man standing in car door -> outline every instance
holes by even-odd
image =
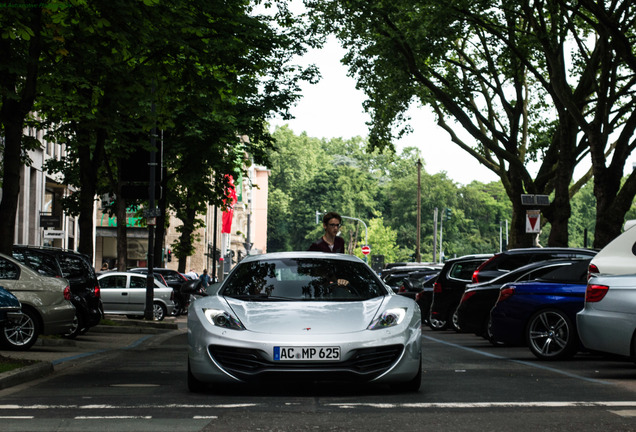
[[[325,232],[323,236],[311,245],[308,250],[311,251],[319,251],[331,253],[344,253],[345,242],[343,238],[338,236],[337,235],[342,224],[342,218],[337,212],[328,212],[323,217],[323,227]]]

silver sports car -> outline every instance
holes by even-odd
[[[239,263],[220,286],[211,288],[208,296],[199,298],[190,307],[188,315],[188,386],[191,391],[201,391],[209,384],[237,383],[273,379],[341,380],[383,383],[408,391],[418,391],[421,381],[421,316],[418,305],[407,297],[395,295],[364,262],[354,256],[317,252],[287,252],[250,256]]]

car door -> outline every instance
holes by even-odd
[[[137,314],[144,314],[145,308],[146,295],[147,285],[147,277],[144,275],[130,275],[129,290],[129,312]]]
[[[109,275],[101,278],[99,282],[101,290],[100,291],[104,313],[113,313],[124,314],[128,312],[129,308],[129,292],[126,275]]]

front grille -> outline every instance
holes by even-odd
[[[217,345],[212,345],[208,347],[210,354],[220,366],[228,372],[240,378],[249,379],[282,372],[289,373],[309,373],[319,375],[325,373],[335,373],[347,375],[351,378],[372,379],[389,369],[400,357],[404,349],[403,345],[395,345],[358,349],[351,358],[345,361],[320,363],[306,362],[275,362],[267,360],[260,350]]]

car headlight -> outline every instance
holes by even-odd
[[[389,309],[384,312],[369,325],[368,328],[370,330],[374,330],[386,328],[398,325],[401,323],[406,315],[406,308],[395,308],[393,309]]]
[[[216,309],[204,309],[204,314],[207,319],[212,325],[220,327],[225,328],[236,330],[245,330],[244,325],[236,318],[231,315],[227,312],[222,310]]]

